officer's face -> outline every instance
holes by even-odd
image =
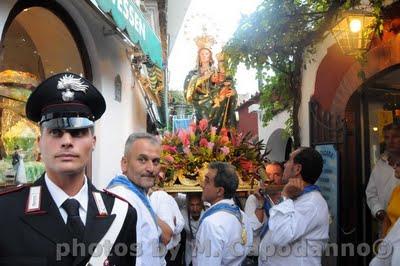
[[[90,157],[90,155],[95,146],[96,139],[89,128],[83,129],[66,130],[42,128],[41,132],[41,136],[39,139],[39,146],[42,158],[49,176],[54,178],[68,176],[74,176],[83,174]]]
[[[147,190],[153,186],[154,186],[155,179],[158,175],[161,166],[160,164],[161,146],[147,139],[137,139],[131,146],[130,150],[128,154],[122,158],[121,163],[121,168],[123,173],[131,180],[137,185]]]

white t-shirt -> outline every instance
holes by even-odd
[[[137,213],[137,223],[136,230],[138,249],[138,254],[136,260],[136,266],[146,266],[150,265],[152,266],[161,265],[160,259],[161,255],[159,250],[160,246],[159,244],[160,232],[148,208],[144,205],[142,201],[135,193],[131,191],[127,188],[121,185],[113,187],[107,190],[113,193],[128,201],[130,205],[136,209]]]

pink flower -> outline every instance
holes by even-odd
[[[174,162],[174,158],[170,155],[166,155],[164,158],[167,162],[172,163]]]
[[[191,123],[189,126],[189,131],[190,133],[194,133],[195,132],[197,127],[195,123]]]
[[[191,155],[191,152],[189,147],[185,147],[184,146],[183,151],[186,155]]]
[[[207,144],[208,149],[212,150],[215,144],[216,143],[210,142],[208,142],[208,146]]]
[[[183,130],[179,130],[178,135],[179,138],[184,146],[189,146],[190,144],[190,142],[187,132]]]
[[[216,135],[217,127],[211,127],[211,133],[210,131],[211,136],[215,136]]]
[[[229,154],[230,150],[228,147],[224,146],[220,148],[220,149],[225,156]]]
[[[177,151],[176,147],[168,145],[162,145],[162,149],[165,151],[173,153],[177,153]]]
[[[203,138],[201,138],[200,142],[199,140],[199,145],[202,147],[208,147],[208,143],[207,139]]]
[[[206,130],[208,127],[208,123],[207,119],[203,119],[199,121],[199,129],[202,131]]]

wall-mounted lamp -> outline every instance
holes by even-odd
[[[349,55],[355,55],[368,50],[370,46],[373,31],[373,27],[375,22],[375,18],[372,14],[362,11],[350,11],[343,14],[340,18],[338,23],[333,27],[331,31],[338,44],[342,50],[344,54]]]

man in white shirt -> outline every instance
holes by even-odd
[[[208,202],[212,205],[200,218],[199,227],[196,237],[196,248],[193,255],[193,265],[214,265],[212,266],[223,265],[235,266],[241,264],[250,250],[253,242],[251,225],[246,214],[239,209],[234,203],[232,199],[238,187],[238,179],[235,169],[231,164],[224,162],[213,162],[209,164],[209,168],[205,178],[203,187],[202,200]]]
[[[85,168],[90,160],[92,151],[95,147],[96,139],[94,132],[94,122],[102,116],[106,108],[105,100],[99,91],[87,80],[73,73],[59,73],[43,81],[32,93],[28,99],[26,107],[26,117],[33,122],[37,122],[40,129],[40,136],[38,142],[46,173],[33,184],[20,186],[8,192],[3,192],[0,198],[0,208],[2,215],[0,222],[0,265],[135,265],[136,225],[136,212],[127,203],[96,189],[85,175]],[[101,251],[92,256],[95,246]],[[125,251],[119,252],[118,247],[123,247]]]
[[[283,185],[284,183],[282,176],[283,174],[283,169],[282,164],[276,162],[272,162],[267,164],[265,168],[267,177],[267,180],[263,181],[246,200],[244,212],[248,215],[253,231],[253,246],[251,251],[246,261],[246,265],[258,265],[258,254],[260,239],[260,234],[263,224],[267,221],[267,217],[264,208],[266,198],[262,191],[265,191],[267,184],[272,181],[274,185]],[[276,191],[273,195],[271,193],[271,199],[276,201],[271,203],[277,203],[281,193],[280,191]]]
[[[398,152],[400,149],[400,125],[390,124],[383,127],[384,141],[385,139],[386,152],[382,154],[372,171],[370,176],[366,190],[367,204],[371,211],[372,216],[376,218],[381,222],[385,219],[386,213],[386,208],[394,187],[399,184],[399,179],[395,179],[393,168],[389,164],[388,159],[388,154],[392,152]]]
[[[200,193],[188,193],[186,198],[187,202],[184,209],[183,207],[181,211],[185,222],[185,227],[184,227],[186,235],[185,244],[185,265],[189,266],[192,262],[192,250],[195,245],[195,240],[199,225],[200,217],[204,212],[204,205]]]
[[[291,153],[289,160],[285,164],[283,178],[289,180],[288,184],[284,187],[282,194],[285,200],[269,209],[269,219],[263,228],[261,234],[261,240],[259,252],[259,265],[287,266],[308,265],[306,266],[321,265],[321,257],[327,241],[329,237],[329,213],[327,203],[319,191],[318,187],[314,185],[322,172],[323,162],[321,155],[312,148],[300,148]]]
[[[157,216],[169,226],[173,233],[170,241],[161,252],[161,264],[166,265],[165,255],[169,252],[171,253],[169,257],[170,261],[174,262],[177,250],[175,248],[179,243],[181,239],[181,232],[184,227],[184,219],[179,209],[178,205],[173,197],[164,191],[159,190],[151,193],[150,197],[150,201],[153,208]]]
[[[125,144],[124,155],[121,160],[121,167],[123,175],[117,176],[112,179],[108,187],[108,191],[112,192],[128,201],[137,211],[138,216],[136,230],[137,228],[138,255],[136,261],[136,265],[140,266],[145,265],[161,265],[162,250],[160,246],[160,242],[165,245],[170,241],[173,233],[172,229],[163,221],[157,216],[151,204],[147,193],[150,188],[154,186],[155,180],[160,170],[161,143],[159,139],[152,135],[147,133],[133,133],[128,138]]]

